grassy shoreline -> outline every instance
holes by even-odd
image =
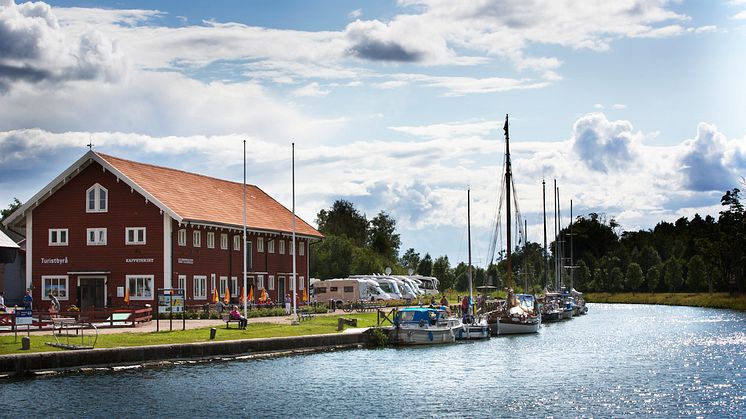
[[[714,308],[720,308],[746,311],[746,295],[741,295],[731,296],[726,293],[643,293],[587,293],[583,295],[586,301],[596,303],[618,303],[641,304],[672,305]]]

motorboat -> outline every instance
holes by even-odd
[[[446,307],[408,307],[397,311],[394,319],[395,331],[393,338],[394,344],[409,345],[430,344],[451,343],[455,341],[457,333],[463,330],[463,325],[461,319],[450,315],[447,311]]]
[[[530,294],[517,294],[512,296],[510,291],[506,301],[501,302],[502,307],[497,310],[488,313],[487,319],[490,329],[491,334],[497,336],[501,335],[534,333],[538,332],[541,324],[541,317],[535,297]]]

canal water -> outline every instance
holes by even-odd
[[[543,325],[539,334],[496,338],[486,341],[427,347],[353,350],[262,360],[233,361],[174,366],[158,369],[53,377],[0,383],[0,405],[5,416],[134,417],[150,416],[283,417],[408,417],[544,417],[673,416],[740,417],[746,415],[746,313],[725,310],[641,305],[591,304],[589,314],[565,322]]]

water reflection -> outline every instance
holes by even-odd
[[[39,415],[136,417],[144,415],[220,415],[260,417],[465,417],[604,416],[637,415],[654,416],[741,416],[746,414],[746,313],[695,308],[634,305],[590,305],[590,314],[542,328],[540,334],[494,338],[489,341],[431,347],[345,351],[284,358],[183,365],[161,369],[19,381],[2,384],[0,402],[16,411],[35,412]]]

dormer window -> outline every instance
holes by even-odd
[[[108,212],[108,190],[100,185],[96,184],[87,190],[86,195],[86,212],[90,213],[99,212]]]

